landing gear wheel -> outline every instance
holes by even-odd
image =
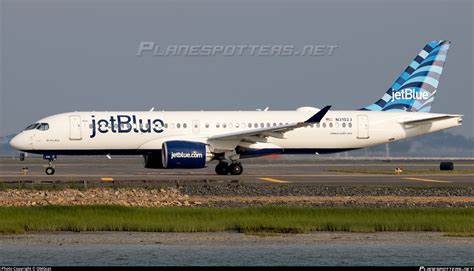
[[[53,175],[55,173],[55,169],[52,167],[47,167],[45,171],[47,175]]]
[[[239,163],[232,163],[229,167],[228,169],[231,175],[241,175],[243,171],[243,168],[241,164]]]
[[[57,155],[53,154],[44,154],[43,157],[44,160],[48,160],[48,166],[45,171],[46,174],[48,175],[52,175],[56,172],[55,171],[53,163],[57,158]]]
[[[215,172],[219,175],[227,175],[229,172],[227,163],[221,163],[221,162],[216,165]]]

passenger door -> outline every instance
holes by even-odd
[[[81,121],[81,117],[78,115],[73,115],[69,117],[70,139],[71,140],[82,140],[82,134]]]
[[[357,118],[357,138],[360,139],[368,139],[369,137],[369,125],[368,116],[366,115],[358,115]]]

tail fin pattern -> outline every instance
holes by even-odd
[[[372,104],[360,110],[379,111],[396,111],[419,112],[430,112],[431,108],[437,89],[450,44],[450,41],[441,40],[439,41],[432,41],[427,44],[386,92],[383,97],[373,104]]]

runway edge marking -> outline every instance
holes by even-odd
[[[416,178],[410,177],[412,178],[403,178],[404,180],[408,180],[419,181],[426,182],[443,183],[450,183],[453,181],[439,180],[428,179],[420,178]]]
[[[289,181],[276,179],[272,178],[258,178],[258,180],[269,181],[269,182],[280,183],[290,183]]]
[[[101,179],[101,181],[114,181],[114,179],[109,177],[104,177],[99,179]]]

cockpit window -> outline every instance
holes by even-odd
[[[38,130],[45,131],[49,129],[49,124],[47,123],[41,123],[39,127],[37,127]]]
[[[49,129],[49,124],[47,123],[36,123],[32,124],[25,128],[25,132],[27,130],[32,130],[36,129],[38,130],[45,131]]]
[[[38,128],[40,125],[40,123],[36,123],[32,124],[26,127],[25,130],[32,130]]]

